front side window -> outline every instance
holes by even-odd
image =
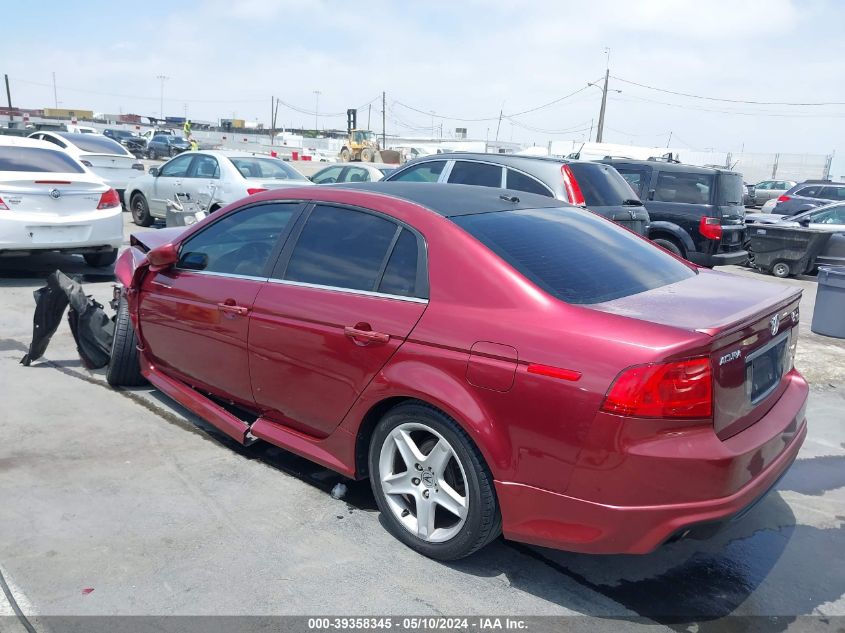
[[[343,169],[343,166],[333,166],[320,171],[319,173],[312,178],[312,181],[317,184],[329,184],[338,182],[338,179]]]
[[[551,191],[544,185],[535,179],[531,177],[511,169],[507,169],[506,187],[509,189],[542,195],[550,197],[554,197]]]
[[[275,203],[252,206],[225,216],[188,240],[180,247],[179,269],[259,277],[266,277],[269,260],[277,241],[286,228],[299,205],[292,203]]]
[[[755,187],[755,189],[764,190],[769,190],[773,188],[773,182],[769,181],[763,181],[765,182],[758,183]]]
[[[398,227],[395,223],[375,215],[345,208],[317,205],[311,213],[293,250],[284,275],[285,280],[356,290],[374,291],[382,270],[383,263]]]
[[[406,168],[388,179],[392,181],[413,182],[437,182],[445,166],[446,161],[428,161]]]
[[[603,302],[643,292],[679,281],[696,275],[691,268],[634,234],[587,211],[567,207],[539,209],[526,209],[452,217],[455,223],[490,249],[525,277],[554,297],[573,304],[589,304]]]
[[[497,188],[501,188],[502,176],[502,167],[499,165],[494,165],[460,160],[455,162],[449,176],[448,182],[452,184],[462,184],[483,186]]]
[[[845,200],[845,187],[826,186],[822,190],[820,197],[825,199],[841,201],[839,200]]]
[[[678,172],[659,172],[654,197],[654,201],[693,204],[709,204],[714,178],[712,174],[701,174]]]
[[[159,174],[162,177],[185,177],[191,162],[194,156],[186,155],[171,159],[161,167]]]
[[[841,207],[834,207],[821,212],[814,213],[810,215],[810,221],[815,224],[845,224],[845,206]]]
[[[188,177],[208,179],[219,179],[220,175],[218,162],[214,157],[205,155],[196,155],[188,173]]]

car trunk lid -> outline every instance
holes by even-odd
[[[107,189],[103,184],[79,179],[79,174],[41,173],[17,174],[15,179],[0,182],[0,197],[11,212],[43,214],[55,217],[68,216],[78,213],[96,210],[102,195]],[[9,213],[5,210],[0,213]]]
[[[749,427],[761,418],[777,400],[785,387],[784,376],[791,370],[797,340],[798,306],[802,290],[716,272],[702,271],[694,277],[642,293],[591,306],[595,309],[709,335],[711,342],[707,349],[691,350],[691,355],[708,354],[713,374],[714,428],[720,438],[725,439]],[[724,292],[726,277],[730,278],[730,294]]]

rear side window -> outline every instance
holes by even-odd
[[[815,186],[810,186],[799,189],[793,194],[797,196],[808,197],[816,198],[814,197],[821,197],[820,195],[823,187],[819,185],[813,185]]]
[[[654,197],[654,201],[693,204],[710,204],[711,192],[715,175],[678,172],[659,172]]]
[[[501,188],[502,178],[502,167],[498,165],[494,165],[458,160],[453,166],[449,177],[448,182],[452,184],[457,184],[476,185],[497,188]]]
[[[529,192],[550,197],[554,197],[551,191],[544,185],[535,179],[531,177],[508,168],[507,173],[506,187],[513,190]]]
[[[84,134],[79,133],[66,138],[84,152],[120,155],[126,155],[126,152],[120,144],[113,140],[100,135]]]
[[[294,248],[284,276],[286,280],[357,290],[374,291],[382,270],[383,263],[398,227],[395,223],[374,215],[349,209],[318,205],[312,211]]]
[[[10,146],[0,147],[0,171],[70,173],[84,173],[84,169],[68,155],[62,152],[39,148]]]
[[[427,162],[412,166],[391,177],[390,180],[409,182],[436,182],[442,172],[445,165],[445,161],[429,161]]]
[[[598,163],[578,162],[573,162],[568,164],[582,192],[587,207],[616,206],[623,205],[626,200],[639,200],[637,195],[625,179],[612,167]]]
[[[278,239],[287,226],[298,207],[295,203],[276,203],[252,206],[225,216],[186,241],[180,249],[180,257],[177,267],[188,270],[261,277],[265,276],[270,257]]]
[[[745,188],[742,181],[742,177],[738,174],[723,174],[719,174],[718,199],[718,204],[741,204],[743,199],[743,192]]]
[[[616,169],[634,191],[642,198],[649,180],[649,173],[645,171],[631,169],[622,167],[617,167]]]
[[[416,296],[418,291],[417,286],[417,274],[418,248],[417,239],[411,231],[403,229],[392,252],[378,290],[383,293],[404,296]]]
[[[823,187],[820,197],[826,199],[841,201],[839,200],[845,200],[845,187],[825,186],[827,187]]]
[[[453,221],[489,248],[524,276],[553,296],[572,304],[589,304],[607,301],[639,293],[676,282],[694,276],[693,270],[668,254],[617,225],[607,222],[587,211],[568,208],[550,208],[507,211],[454,217]]]

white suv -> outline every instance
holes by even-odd
[[[89,266],[104,267],[113,264],[123,238],[123,220],[119,195],[78,161],[52,144],[44,141],[0,135],[0,255],[21,255],[44,251],[53,251],[82,254]]]

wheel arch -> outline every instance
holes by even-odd
[[[696,250],[694,243],[688,233],[676,224],[670,222],[660,221],[654,221],[649,224],[648,238],[652,240],[661,238],[668,238],[678,243],[686,253]]]
[[[512,467],[512,454],[510,438],[505,428],[492,422],[493,417],[480,394],[481,390],[470,385],[462,375],[454,376],[430,364],[415,360],[397,362],[384,369],[381,375],[372,383],[349,413],[342,426],[355,437],[355,470],[357,478],[364,478],[368,475],[366,461],[373,430],[380,419],[391,409],[400,404],[411,402],[434,408],[452,419],[469,437],[480,452],[494,477]],[[465,361],[459,365],[465,367]]]

